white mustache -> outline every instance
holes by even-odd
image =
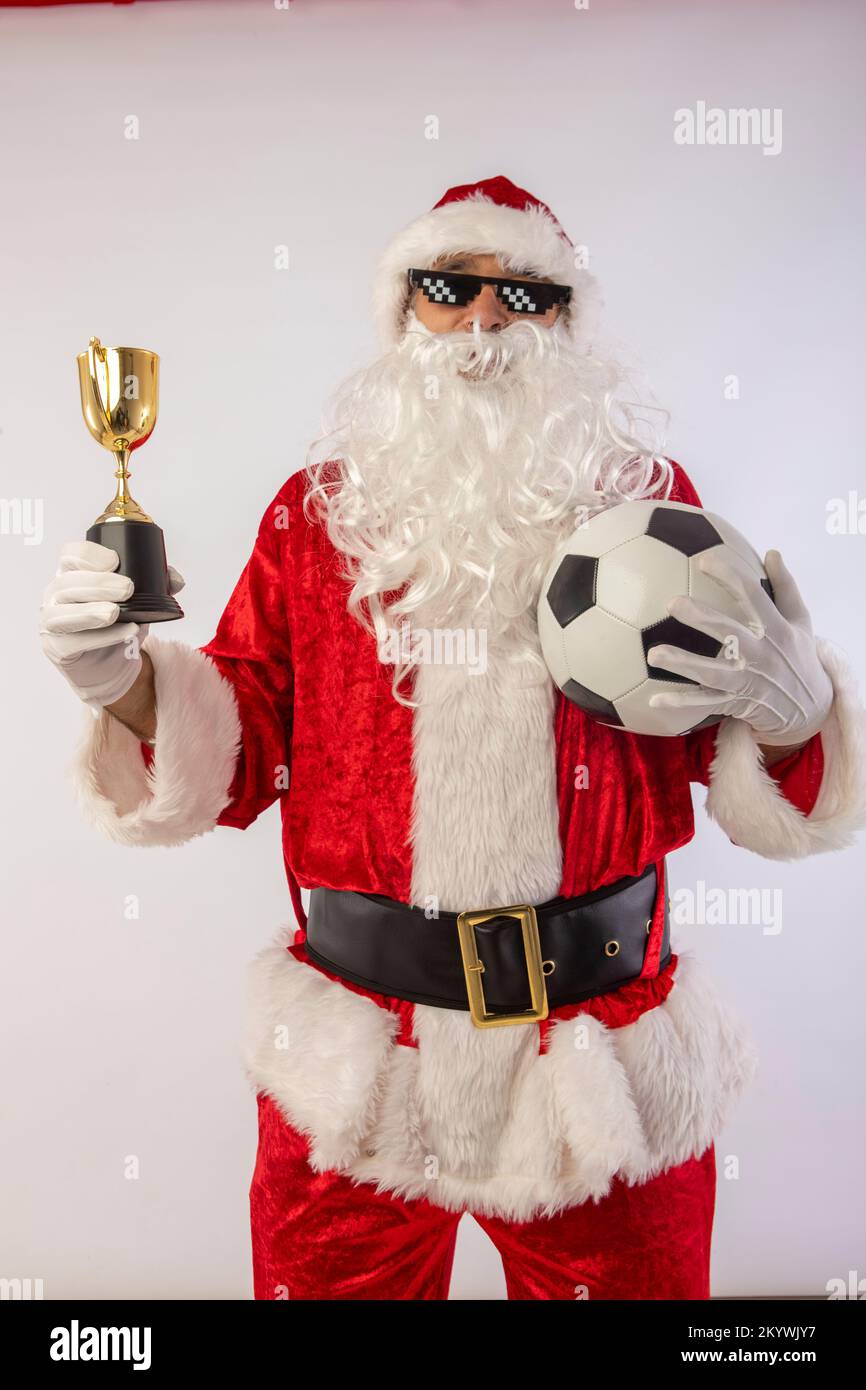
[[[439,370],[475,381],[496,382],[514,365],[538,361],[558,354],[559,340],[554,327],[543,328],[533,323],[514,323],[499,331],[482,330],[476,319],[470,331],[456,331],[439,334],[433,333],[412,314],[407,321],[407,330],[400,349],[409,352],[413,363],[419,370],[433,374]]]

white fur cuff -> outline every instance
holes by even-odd
[[[183,644],[158,640],[149,635],[143,646],[154,665],[157,710],[157,725],[152,768],[145,767],[139,738],[103,709],[96,718],[86,710],[86,730],[70,772],[78,799],[87,817],[112,840],[127,845],[175,846],[214,828],[220,811],[227,805],[241,738],[241,726],[233,689],[207,655]]]
[[[706,803],[707,812],[736,844],[770,859],[790,860],[848,847],[866,822],[866,711],[860,701],[854,676],[843,656],[825,641],[818,639],[818,654],[834,685],[834,702],[821,734],[825,768],[816,803],[808,817],[786,799],[777,782],[765,768],[755,735],[743,721],[728,718],[720,725]]]

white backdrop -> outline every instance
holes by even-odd
[[[0,10],[3,217],[0,454],[3,499],[45,503],[43,530],[28,536],[7,507],[0,542],[4,651],[2,1082],[1,1277],[43,1278],[46,1297],[250,1297],[247,1197],[255,1150],[255,1106],[237,1059],[245,964],[290,916],[275,807],[245,834],[227,828],[178,850],[130,851],[107,842],[79,818],[65,773],[83,717],[73,695],[40,654],[35,613],[62,541],[80,537],[110,495],[110,463],[82,425],[73,359],[91,336],[152,347],[162,355],[162,409],[155,437],[137,457],[135,493],[165,528],[171,560],[187,575],[186,620],[166,634],[196,645],[207,641],[250,550],[260,514],[282,480],[301,466],[328,391],[375,349],[367,308],[370,274],[385,240],[454,184],[503,173],[550,203],[603,282],[608,336],[632,350],[672,415],[668,451],[686,465],[707,506],[729,517],[761,551],[778,544],[812,607],[816,627],[866,670],[862,609],[865,536],[827,533],[827,501],[866,489],[861,441],[864,12],[857,4],[641,3],[593,0],[586,11],[567,3],[295,3],[287,13],[268,0]],[[715,1294],[822,1294],[830,1278],[866,1273],[863,1153],[863,848],[783,866],[735,849],[699,809],[696,840],[671,860],[672,886],[780,889],[783,928],[694,926],[677,930],[674,943],[696,949],[753,1025],[763,1054],[760,1076],[718,1146],[739,1161],[737,1179],[720,1174],[714,1260]],[[780,110],[782,146],[675,144],[674,112],[698,104]],[[503,1297],[498,1259],[477,1226],[463,1222],[452,1297]],[[289,271],[274,269],[274,246],[289,246]],[[127,920],[128,895],[140,901],[139,920]]]

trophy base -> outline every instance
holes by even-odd
[[[132,578],[135,588],[129,599],[120,603],[117,622],[153,623],[177,620],[185,615],[170,591],[163,532],[157,524],[130,520],[97,522],[87,530],[86,539],[113,549],[119,554],[120,560],[116,572]]]

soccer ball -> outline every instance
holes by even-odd
[[[673,645],[714,658],[722,646],[718,640],[682,623],[667,613],[667,603],[676,595],[686,594],[743,623],[748,619],[735,599],[695,563],[704,551],[720,547],[734,566],[752,572],[772,598],[772,588],[758,555],[741,534],[722,518],[690,505],[666,501],[638,500],[622,502],[592,517],[559,547],[544,582],[537,615],[542,655],[559,690],[587,714],[609,726],[639,734],[676,736],[720,721],[716,714],[695,724],[693,711],[649,707],[652,694],[696,682],[647,663],[647,651],[658,643]]]

